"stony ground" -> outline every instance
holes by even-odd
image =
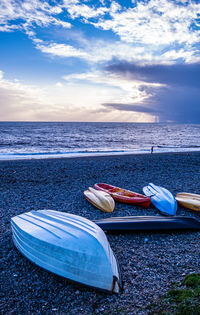
[[[173,281],[180,281],[187,273],[199,272],[200,262],[200,232],[136,233],[120,235],[106,235],[121,267],[124,289],[119,295],[106,294],[95,290],[73,284],[36,266],[20,254],[13,244],[10,223],[10,218],[26,211],[44,209],[52,209],[82,215],[92,220],[111,216],[93,207],[83,196],[83,191],[97,182],[104,182],[142,193],[142,187],[151,182],[169,189],[173,194],[183,191],[200,194],[200,153],[160,154],[67,159],[16,161],[0,161],[0,203],[1,233],[0,237],[1,245],[0,262],[1,274],[0,281],[1,287],[0,310],[1,314],[108,314],[148,314],[147,306],[151,303],[155,302],[170,288]],[[159,215],[158,211],[152,206],[148,209],[117,203],[112,216],[139,215]],[[199,219],[198,215],[178,206],[177,215],[192,216]]]

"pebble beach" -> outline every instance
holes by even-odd
[[[1,232],[0,236],[1,246],[1,274],[0,281],[1,287],[0,314],[84,314],[132,314],[141,315],[150,314],[148,307],[151,303],[156,303],[171,287],[172,282],[182,280],[187,273],[199,272],[200,264],[200,231],[131,233],[121,234],[107,234],[107,237],[120,266],[123,283],[123,290],[119,295],[103,293],[97,290],[74,284],[35,265],[20,254],[13,244],[10,222],[11,217],[30,210],[52,209],[79,215],[91,220],[113,216],[160,215],[159,211],[151,205],[149,209],[144,209],[137,206],[117,203],[112,214],[105,213],[95,208],[84,198],[83,191],[98,182],[103,182],[128,189],[142,194],[142,188],[150,182],[166,188],[171,191],[174,195],[179,192],[187,192],[200,194],[200,152],[191,152],[187,153],[171,153],[72,158],[0,161],[0,206]],[[200,215],[179,206],[176,215],[190,216],[200,220]]]

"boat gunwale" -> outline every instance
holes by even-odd
[[[109,193],[116,201],[123,202],[123,201],[127,203],[144,206],[145,207],[149,207],[149,206],[151,202],[151,198],[148,196],[143,195],[135,192],[133,192],[127,189],[120,188],[116,186],[111,185],[102,183],[97,183],[93,186],[98,190],[103,191]],[[111,191],[108,189],[101,187],[101,185],[103,185],[113,187],[113,189],[119,189],[119,191],[124,192],[130,192],[130,195],[125,195],[121,194],[116,191]]]

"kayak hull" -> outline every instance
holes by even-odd
[[[144,187],[143,190],[144,194],[147,196],[151,197],[151,201],[152,203],[162,214],[167,215],[175,215],[177,210],[177,202],[175,198],[170,191],[167,190],[167,189],[160,186],[158,186],[152,183],[149,183],[149,185]]]
[[[111,213],[114,210],[115,204],[114,200],[111,195],[103,191],[98,190],[94,189],[91,187],[89,187],[88,190],[84,191],[84,195],[85,197],[92,205],[105,212]]]
[[[42,210],[38,211],[31,211],[12,218],[11,223],[13,235],[13,240],[15,245],[24,256],[39,266],[51,272],[75,282],[106,291],[118,293],[120,289],[120,274],[116,260],[105,235],[101,228],[94,223],[82,217],[57,211],[49,210]]]
[[[182,193],[177,193],[175,197],[178,203],[179,204],[184,207],[190,209],[194,211],[200,211],[200,195],[196,194],[188,193],[180,192]]]
[[[109,193],[116,201],[126,203],[132,204],[140,206],[144,208],[148,208],[150,206],[151,198],[135,192],[130,191],[126,189],[121,188],[111,185],[103,183],[99,183],[94,185],[95,189],[103,191]]]
[[[94,222],[98,225],[105,231],[111,233],[111,232],[118,233],[128,232],[161,231],[167,231],[190,230],[200,230],[200,222],[192,217],[176,216],[169,217],[161,216],[127,216],[123,217],[112,217],[104,219],[95,220]]]

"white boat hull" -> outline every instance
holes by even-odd
[[[11,219],[14,243],[21,253],[37,265],[58,275],[79,283],[100,289],[113,292],[118,293],[120,289],[120,277],[117,263],[106,237],[103,231],[93,222],[85,218],[71,214],[50,210],[41,210],[39,211],[33,211],[16,216]]]

